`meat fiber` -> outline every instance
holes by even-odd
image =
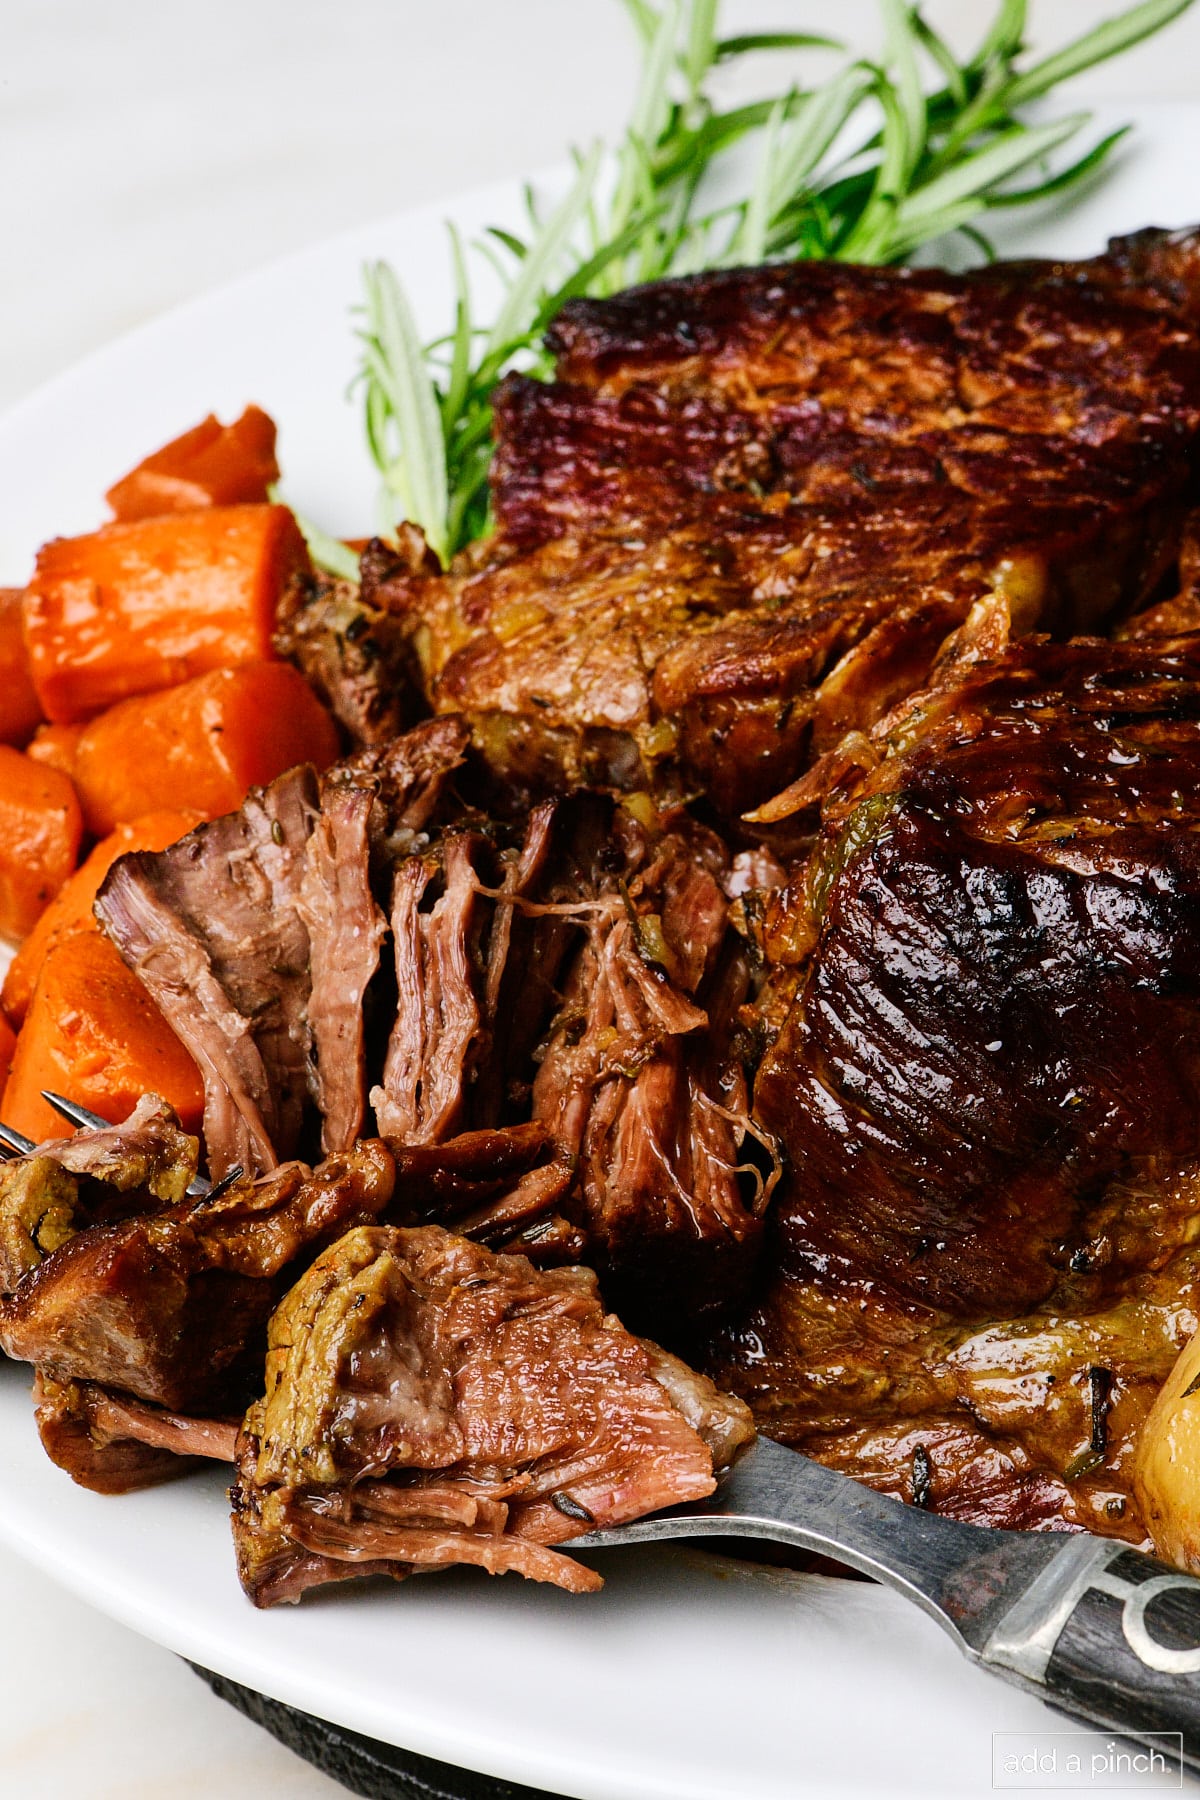
[[[379,958],[385,924],[372,890],[389,882],[394,863],[428,840],[427,830],[442,808],[453,811],[452,778],[463,758],[468,736],[460,721],[448,718],[427,722],[384,746],[366,749],[317,778],[310,769],[292,770],[263,790],[253,790],[239,811],[200,827],[164,852],[129,854],[114,865],[95,904],[99,921],[195,1059],[205,1082],[204,1134],[209,1168],[218,1179],[236,1164],[253,1173],[268,1172],[299,1149],[311,1088],[322,1114],[324,1150],[348,1149],[364,1123],[366,1099],[364,1004]]]
[[[112,867],[96,901],[96,916],[195,1060],[205,1081],[204,1132],[210,1170],[219,1178],[236,1164],[251,1172],[270,1171],[298,1145],[307,1091],[307,1005],[310,987],[308,936],[299,909],[307,843],[318,811],[317,783],[311,769],[300,768],[251,793],[238,812],[199,827],[164,852],[125,855]]]
[[[1087,629],[1149,595],[1173,557],[1200,417],[1200,344],[1192,318],[1169,310],[1173,293],[1199,291],[1190,237],[1079,267],[1002,267],[977,278],[810,263],[710,274],[565,307],[549,333],[560,379],[547,385],[514,376],[499,397],[494,496],[499,532],[440,577],[407,567],[390,581],[390,605],[410,614],[435,706],[466,713],[492,770],[519,793],[593,781],[670,793],[703,790],[730,821],[796,777],[846,730],[866,728],[925,679],[946,637],[989,592],[1005,593],[1021,628]]]
[[[366,1108],[365,995],[377,969],[387,928],[385,917],[373,898],[370,880],[370,817],[376,799],[370,785],[345,774],[323,783],[320,814],[307,844],[297,907],[309,938],[311,983],[306,1011],[313,1055],[317,1105],[322,1117],[322,1148],[327,1154],[349,1149],[362,1133]]]
[[[740,939],[729,929],[725,851],[713,834],[655,818],[653,827],[618,807],[605,861],[592,869],[578,907],[586,935],[565,980],[563,1003],[548,1036],[533,1091],[534,1116],[548,1125],[562,1158],[575,1169],[575,1189],[592,1260],[622,1313],[659,1336],[734,1306],[749,1281],[759,1243],[761,1216],[771,1190],[747,1155],[752,1128],[743,1067],[733,1039],[749,980]]]
[[[581,1269],[539,1273],[522,1257],[494,1255],[432,1226],[416,1230],[358,1229],[323,1255],[289,1294],[270,1324],[265,1397],[246,1414],[232,1496],[234,1537],[243,1587],[258,1606],[297,1600],[310,1586],[377,1572],[400,1578],[416,1569],[470,1563],[496,1573],[510,1569],[578,1592],[600,1587],[600,1576],[552,1548],[597,1527],[612,1526],[713,1491],[716,1473],[748,1445],[753,1434],[746,1409],[662,1353],[630,1336],[600,1303],[593,1276]]]
[[[38,1371],[34,1384],[35,1419],[42,1444],[51,1460],[82,1486],[101,1493],[121,1494],[177,1478],[203,1460],[233,1462],[239,1421],[191,1417],[148,1405],[89,1382],[58,1382]]]

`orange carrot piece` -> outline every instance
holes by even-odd
[[[289,578],[308,562],[304,540],[287,507],[241,504],[110,525],[84,537],[53,540],[39,552],[34,578],[24,593],[23,622],[32,680],[44,715],[55,724],[86,719],[128,697],[158,691],[212,670],[270,658],[277,603]]]
[[[25,753],[33,760],[59,770],[66,775],[73,777],[76,752],[79,740],[85,728],[83,724],[63,725],[42,724],[25,748]]]
[[[39,764],[12,747],[0,746],[0,937],[16,942],[25,937],[76,867],[83,833],[79,800],[71,780],[59,771]]]
[[[16,1046],[16,1036],[2,1016],[0,1016],[0,1091],[7,1082]]]
[[[42,720],[42,711],[33,687],[23,633],[22,617],[23,589],[0,589],[0,743],[19,746],[25,744]]]
[[[260,663],[215,672],[159,694],[122,703],[92,722],[82,734],[75,758],[76,781],[89,831],[103,837],[118,823],[154,810],[185,806],[210,819],[238,808],[250,786],[264,784],[295,764],[309,761],[322,768],[338,756],[339,742],[334,721],[297,670],[284,663]]]
[[[107,938],[98,931],[72,933],[53,946],[41,971],[26,1021],[20,1033],[0,1112],[6,1123],[37,1141],[63,1134],[62,1121],[42,1098],[42,1089],[60,1092],[115,1122],[126,1117],[144,1091],[159,1092],[175,1109],[187,1129],[196,1130],[203,1110],[203,1087],[199,1072],[139,981]]]
[[[251,404],[233,424],[223,427],[212,413],[199,424],[148,457],[109,490],[106,497],[116,519],[130,521],[201,507],[266,501],[268,487],[280,477],[275,453],[276,427],[270,416]]]
[[[48,952],[59,940],[77,930],[99,930],[93,911],[94,900],[111,866],[120,856],[133,851],[161,851],[191,830],[201,820],[196,812],[171,811],[151,813],[117,828],[96,846],[42,914],[12,960],[0,994],[0,1005],[10,1024],[18,1030],[24,1023],[40,971]]]

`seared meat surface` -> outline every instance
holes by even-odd
[[[387,583],[390,607],[408,611],[435,706],[466,713],[493,772],[520,793],[593,780],[676,793],[701,789],[731,822],[794,778],[847,729],[867,727],[925,678],[945,637],[988,592],[1006,592],[1022,628],[1087,629],[1149,594],[1172,558],[1200,412],[1200,346],[1191,325],[1169,313],[1145,271],[1153,257],[1116,248],[1109,260],[1071,270],[1005,268],[970,277],[808,263],[703,276],[566,307],[550,330],[561,378],[548,385],[513,377],[500,397],[494,495],[499,532],[440,577],[405,566]],[[1188,292],[1195,246],[1186,239],[1158,256]]]
[[[246,1414],[232,1498],[235,1542],[243,1587],[258,1606],[297,1599],[311,1586],[375,1572],[401,1578],[416,1569],[470,1562],[496,1573],[511,1569],[577,1592],[599,1587],[601,1577],[552,1548],[588,1531],[713,1492],[715,1473],[747,1446],[754,1434],[745,1408],[663,1353],[629,1335],[601,1305],[593,1275],[580,1269],[538,1273],[524,1257],[495,1255],[433,1226],[407,1231],[377,1227],[353,1231],[318,1259],[281,1305],[270,1324],[265,1397]]]
[[[787,1195],[774,1217],[769,1290],[759,1309],[718,1347],[713,1367],[759,1404],[766,1429],[905,1492],[913,1448],[928,1429],[934,1497],[972,1512],[972,1485],[994,1489],[981,1510],[1006,1522],[1073,1521],[1137,1531],[1126,1509],[1131,1442],[1157,1387],[1200,1314],[1194,1239],[1200,1208],[1200,1061],[1195,1026],[1200,997],[1200,638],[1147,635],[1123,641],[1023,642],[916,700],[882,728],[827,803],[822,832],[807,869],[769,903],[763,935],[796,992],[755,1086],[756,1117],[779,1136],[791,1165]]]
[[[797,1000],[756,1084],[756,1112],[788,1147],[805,1222],[794,1229],[918,1299],[967,1315],[985,1303],[1024,1309],[1045,1299],[1062,1267],[1091,1241],[1081,1213],[1145,1158],[1159,1166],[1200,1154],[1200,1065],[1193,1022],[1200,999],[1200,639],[1143,640],[1118,646],[1094,640],[1020,646],[923,702],[895,725],[896,750],[830,805],[802,899],[789,889],[779,908],[807,907],[815,945]]]

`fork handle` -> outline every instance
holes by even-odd
[[[1077,1538],[1066,1553],[1054,1558],[992,1633],[978,1660],[1061,1709],[1105,1729],[1142,1741],[1168,1733],[1178,1739],[1178,1750],[1158,1744],[1193,1769],[1200,1769],[1200,1581],[1139,1552],[1114,1543]]]

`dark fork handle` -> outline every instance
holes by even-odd
[[[979,1662],[1069,1712],[1104,1729],[1137,1738],[1166,1733],[1180,1733],[1182,1758],[1187,1765],[1200,1771],[1200,1581],[1120,1544],[1079,1537],[1070,1541],[1003,1618],[979,1653]]]

